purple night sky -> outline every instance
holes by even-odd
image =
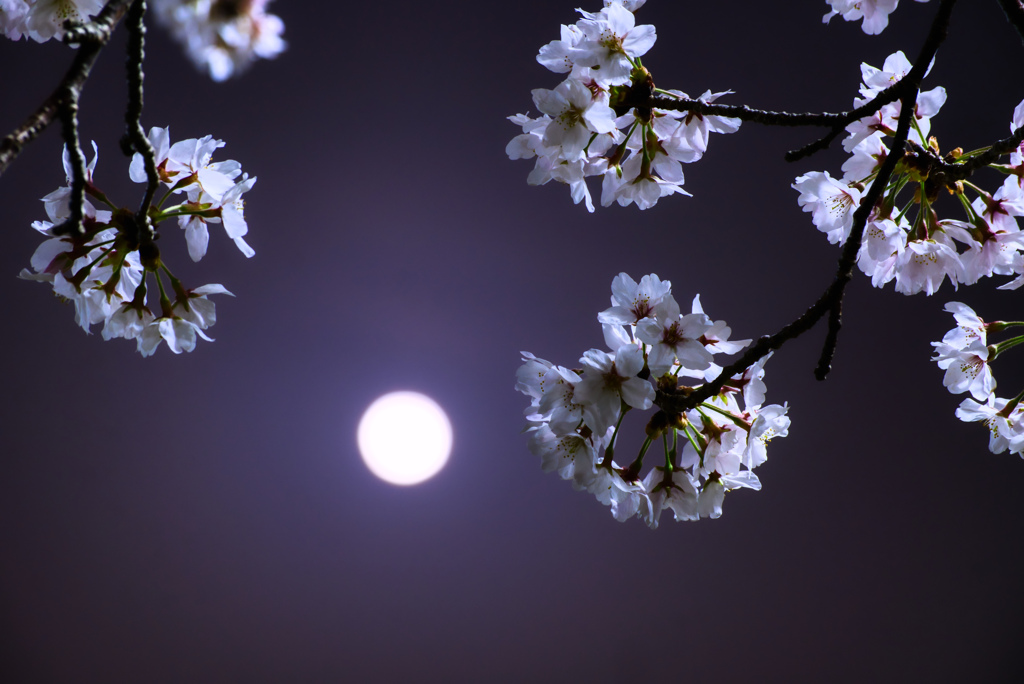
[[[769,462],[757,470],[765,489],[730,493],[721,519],[676,524],[667,515],[654,533],[636,518],[621,525],[593,497],[542,471],[521,433],[526,398],[513,390],[520,349],[568,366],[603,341],[597,318],[616,273],[661,275],[684,307],[698,291],[708,315],[728,321],[738,339],[774,332],[809,306],[832,278],[838,253],[797,206],[793,177],[815,169],[839,173],[841,146],[791,165],[782,156],[821,133],[744,125],[738,134],[714,137],[704,160],[685,168],[690,197],[667,197],[651,210],[573,206],[565,185],[527,186],[531,161],[508,161],[503,147],[520,130],[504,117],[534,110],[529,91],[560,82],[533,58],[575,15],[573,1],[529,0],[503,6],[456,0],[442,3],[273,3],[286,25],[287,52],[221,85],[197,73],[163,31],[150,27],[144,126],[169,126],[173,141],[210,134],[227,142],[217,159],[234,159],[260,180],[246,197],[251,261],[215,227],[206,259],[193,266],[177,227],[164,223],[164,257],[189,286],[220,282],[238,296],[217,298],[218,322],[192,354],[140,357],[130,342],[85,335],[48,286],[15,279],[41,240],[29,224],[46,217],[39,199],[64,183],[57,126],[29,146],[0,181],[7,245],[0,255],[5,318],[0,374],[6,395],[0,414],[0,682],[613,682],[715,678],[719,681],[1017,681],[1024,666],[1024,461],[987,452],[984,427],[959,422],[928,344],[954,325],[943,304],[963,300],[987,319],[1020,319],[1020,292],[996,292],[994,280],[925,298],[874,289],[859,271],[847,292],[843,331],[829,381],[812,378],[825,327],[786,346],[767,365],[768,403],[790,402],[791,436],[771,443]],[[905,1],[879,37],[836,19],[824,27],[825,3],[707,3],[649,0],[636,19],[657,26],[659,40],[644,62],[661,88],[735,90],[723,102],[794,111],[846,110],[856,94],[862,61],[878,66],[897,48],[915,57],[937,5]],[[961,2],[926,87],[945,85],[950,100],[932,124],[943,148],[971,149],[1006,136],[1011,113],[1024,94],[1021,41],[991,2]],[[361,411],[381,393],[398,389],[422,390],[446,408],[455,431],[452,459],[436,478],[409,489],[384,484],[363,467],[354,433]],[[122,28],[101,57],[82,99],[82,138],[100,145],[96,183],[127,205],[141,197],[118,147],[125,101]],[[71,60],[66,46],[0,41],[0,136],[13,128],[52,90]],[[1005,397],[1024,387],[1023,355],[995,368]],[[620,437],[625,452],[640,446],[642,422]]]

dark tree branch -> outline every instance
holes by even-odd
[[[130,9],[126,23],[129,33],[126,63],[129,97],[125,116],[126,130],[122,143],[122,148],[127,157],[136,151],[142,156],[147,176],[146,192],[136,215],[136,224],[152,238],[153,230],[148,213],[159,183],[155,160],[154,150],[141,124],[144,97],[143,84],[144,80],[143,63],[145,52],[145,28],[144,19],[147,7],[145,0],[135,0]]]
[[[801,148],[787,152],[784,160],[791,162],[811,155],[828,147],[846,128],[851,123],[867,116],[870,116],[886,105],[899,99],[899,82],[881,92],[869,101],[852,111],[843,113],[843,118],[832,126],[830,131],[823,137]]]
[[[660,95],[650,98],[650,107],[670,111],[685,111],[700,115],[711,115],[735,118],[765,125],[786,126],[832,126],[848,117],[848,112],[836,113],[795,113],[760,110],[741,105],[710,104],[699,100],[679,99]]]
[[[835,113],[795,113],[760,110],[741,105],[710,104],[697,100],[671,98],[663,95],[652,97],[643,104],[630,102],[628,95],[624,104],[657,108],[663,110],[692,112],[698,115],[711,115],[728,117],[750,122],[773,126],[821,126],[831,128],[825,136],[799,149],[787,152],[784,159],[794,161],[826,148],[841,134],[850,123],[873,114],[885,105],[898,100],[902,91],[896,83],[854,110]]]
[[[72,169],[70,208],[70,215],[67,220],[53,228],[54,235],[71,235],[80,236],[84,234],[84,200],[86,180],[86,161],[80,145],[77,116],[79,91],[69,87],[64,94],[63,103],[59,111],[62,124],[62,136],[65,142]]]
[[[830,312],[830,327],[816,372],[817,379],[823,379],[827,374],[835,348],[841,322],[841,302],[847,283],[851,280],[856,259],[870,213],[878,202],[903,154],[889,154],[855,212],[850,235],[844,244],[834,280],[819,298],[805,313],[773,335],[760,337],[741,357],[721,371],[717,378],[695,389],[685,388],[674,390],[659,389],[654,403],[668,413],[681,413],[718,394],[734,375],[740,374],[770,352],[811,329],[826,313]],[[902,150],[907,140],[920,84],[929,65],[947,34],[951,12],[957,0],[942,0],[922,49],[910,72],[885,92],[894,91],[901,104],[901,112],[893,143],[893,150]]]
[[[26,145],[40,135],[45,128],[57,118],[60,110],[73,100],[77,101],[99,53],[109,40],[113,29],[123,16],[132,0],[110,0],[99,14],[90,23],[67,30],[64,39],[65,44],[80,45],[69,70],[50,96],[17,128],[0,143],[0,177]]]
[[[1024,127],[1020,127],[1010,136],[995,143],[984,152],[960,162],[946,161],[950,158],[942,158],[931,147],[923,147],[912,141],[908,145],[912,154],[913,163],[922,176],[927,178],[929,184],[936,188],[945,187],[951,191],[956,191],[956,183],[967,179],[979,169],[997,162],[1000,157],[1018,149],[1024,139]]]
[[[1006,15],[1007,19],[1010,23],[1015,28],[1024,42],[1024,3],[1020,0],[998,0],[999,4]]]

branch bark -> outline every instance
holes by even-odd
[[[24,122],[0,142],[0,177],[25,146],[39,136],[59,115],[60,110],[78,99],[101,50],[108,42],[114,28],[124,15],[133,0],[110,0],[97,16],[90,23],[70,29],[64,36],[64,43],[79,46],[70,68],[52,93],[37,110],[27,117]]]

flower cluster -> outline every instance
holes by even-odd
[[[0,0],[0,33],[14,41],[26,37],[41,43],[53,38],[62,39],[65,31],[65,23],[82,24],[99,14],[105,4],[105,0]]]
[[[247,232],[241,195],[257,180],[242,173],[236,161],[212,162],[212,153],[224,144],[210,136],[170,144],[169,129],[153,128],[148,135],[156,153],[157,175],[168,192],[141,217],[131,210],[115,205],[95,183],[94,176],[98,153],[93,143],[94,155],[87,168],[81,232],[68,228],[71,213],[73,169],[67,148],[63,151],[67,185],[42,198],[49,221],[35,221],[32,226],[47,238],[30,258],[33,271],[22,270],[21,278],[51,283],[57,296],[74,303],[76,322],[88,333],[92,325],[102,324],[103,339],[121,338],[136,340],[138,351],[144,356],[152,355],[163,340],[174,353],[193,350],[197,337],[211,340],[204,332],[216,322],[214,303],[207,298],[212,294],[232,294],[217,283],[186,289],[167,267],[156,244],[156,224],[175,217],[184,231],[190,255],[197,262],[207,251],[209,223],[222,223],[227,234],[247,257],[254,253],[243,237]],[[148,182],[141,155],[136,153],[129,167],[129,176],[136,182]],[[151,274],[159,290],[159,307],[155,313],[147,304],[147,279]],[[183,194],[184,202],[164,207],[169,197]],[[93,200],[110,209],[96,209]]]
[[[956,412],[956,417],[965,422],[982,422],[990,431],[989,449],[993,453],[1001,453],[1008,450],[1024,457],[1024,406],[1020,405],[1024,392],[1009,400],[995,395],[996,383],[990,366],[1001,352],[1024,342],[1024,336],[1014,337],[995,344],[988,344],[988,334],[1001,332],[1007,328],[1024,325],[1021,321],[986,323],[969,307],[959,302],[949,302],[944,309],[953,314],[957,325],[944,336],[941,342],[932,342],[935,352],[933,359],[945,373],[943,384],[954,394],[968,392],[972,395],[962,402]]]
[[[677,99],[690,99],[683,92],[656,89],[649,71],[643,67],[641,59],[653,46],[657,36],[652,25],[636,25],[633,13],[646,0],[605,0],[605,8],[596,13],[578,10],[583,17],[575,25],[561,27],[561,38],[541,48],[536,60],[553,72],[569,74],[554,90],[534,89],[532,100],[542,115],[536,119],[521,113],[508,118],[523,129],[505,148],[510,159],[537,159],[528,179],[530,185],[542,185],[554,180],[568,184],[575,204],[583,201],[590,212],[595,211],[586,177],[602,177],[601,206],[636,204],[641,210],[654,206],[661,197],[684,193],[682,164],[699,160],[706,151],[710,132],[731,133],[740,127],[737,119],[650,108],[649,101],[655,93]],[[706,92],[699,100],[708,104],[724,93]]]
[[[208,72],[213,81],[222,81],[245,70],[256,58],[272,58],[284,51],[285,43],[281,37],[285,25],[279,17],[266,13],[267,0],[154,0],[153,5],[158,19],[184,47],[191,60],[201,69]]]
[[[715,379],[723,369],[712,361],[716,353],[734,354],[751,341],[730,341],[731,330],[724,321],[714,321],[704,313],[697,295],[688,314],[683,314],[671,294],[671,284],[651,273],[638,283],[623,272],[612,281],[611,307],[598,315],[609,351],[591,349],[582,355],[580,370],[558,366],[524,351],[516,388],[531,399],[526,414],[530,450],[541,459],[543,471],[555,471],[577,489],[590,492],[622,522],[637,514],[654,529],[664,509],[671,509],[677,521],[720,516],[725,492],[737,488],[761,489],[753,468],[765,462],[767,441],[789,434],[788,406],[765,405],[764,358],[726,382],[718,394],[686,411],[679,406],[698,386],[683,383]],[[631,409],[647,410],[658,407],[646,428],[646,438],[635,460],[624,468],[613,459],[623,418]],[[664,446],[664,460],[642,477],[643,459],[657,440]]]
[[[156,17],[182,45],[193,62],[218,82],[243,71],[257,58],[274,58],[287,47],[281,36],[285,26],[280,18],[265,11],[268,0],[150,0]],[[104,8],[105,0],[0,0],[0,33],[14,41],[26,37],[41,43],[52,38],[63,39],[67,23],[83,24],[95,17]]]
[[[888,25],[888,15],[894,11],[898,5],[899,0],[825,0],[832,10],[823,17],[823,22],[827,23],[833,16],[840,15],[847,21],[855,21],[863,18],[862,29],[868,35],[876,35],[882,32]],[[928,2],[928,0],[915,0],[919,2]]]
[[[937,164],[960,163],[985,152],[988,148],[965,153],[958,148],[942,156],[936,138],[929,136],[931,116],[936,115],[947,97],[944,89],[939,87],[918,94],[907,148],[882,195],[870,213],[858,257],[858,265],[877,288],[895,279],[895,289],[903,294],[934,293],[947,277],[954,287],[994,275],[1020,275],[1004,287],[1015,288],[1024,283],[1024,239],[1015,218],[1024,214],[1024,156],[1019,149],[1011,155],[1010,164],[994,167],[1009,175],[993,194],[967,180],[948,182],[941,173],[931,173]],[[833,243],[844,243],[850,234],[855,210],[890,152],[884,141],[894,135],[902,106],[899,101],[884,105],[873,115],[848,125],[844,148],[852,156],[842,165],[843,177],[837,180],[826,172],[812,172],[798,177],[792,187],[799,192],[798,203],[811,214],[813,223]],[[863,82],[854,106],[864,105],[907,74],[912,66],[901,51],[889,56],[881,69],[862,64]],[[940,218],[934,206],[944,191],[957,198],[966,220]],[[1014,111],[1011,132],[1024,125],[1024,101]]]

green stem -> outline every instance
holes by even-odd
[[[703,465],[703,458],[704,450],[702,446],[700,446],[694,436],[690,433],[692,426],[688,423],[683,426],[683,429],[685,435],[699,457],[701,465]]]
[[[1022,343],[1024,343],[1024,335],[1020,336],[1014,337],[989,346],[990,351],[988,361],[990,363],[994,361],[1001,353]]]
[[[631,407],[627,405],[623,404],[623,409],[617,422],[608,446],[606,449],[603,461],[600,465],[603,466],[610,467],[612,462],[617,435],[624,417]]]
[[[84,266],[72,276],[72,280],[79,281],[84,280],[85,275],[89,273],[95,265],[105,258],[115,247],[111,247],[101,251],[101,253],[98,257],[88,264]],[[114,242],[114,240],[110,240],[96,245],[92,245],[89,247],[96,247]]]
[[[649,448],[652,441],[652,435],[647,435],[638,455],[636,459],[629,465],[624,474],[624,478],[628,481],[633,481],[637,479],[642,465],[644,456]]]
[[[713,410],[723,415],[739,426],[749,431],[750,425],[740,417],[726,410],[712,404],[705,402],[699,405],[701,406]]]

